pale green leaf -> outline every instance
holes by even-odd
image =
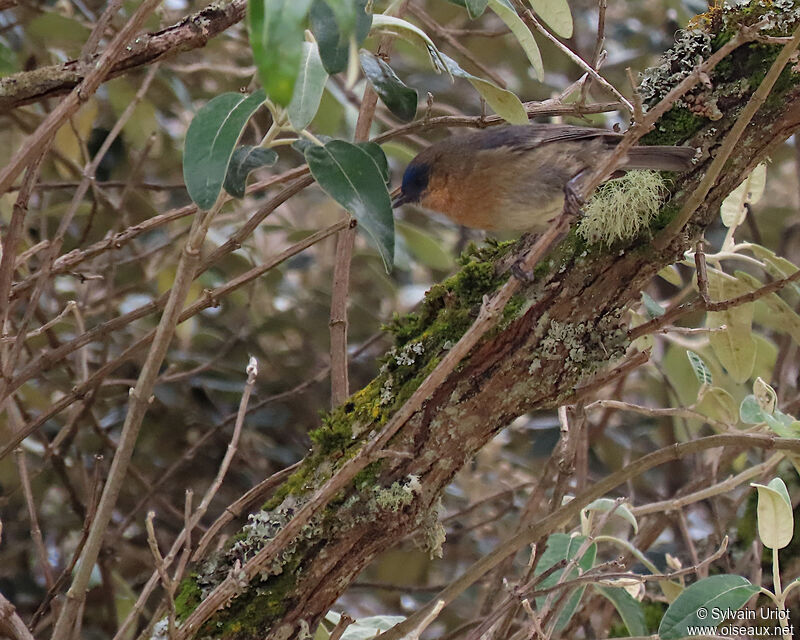
[[[723,224],[727,227],[737,227],[744,221],[747,211],[746,206],[758,202],[762,196],[764,191],[766,178],[766,165],[762,162],[753,170],[743,182],[726,197],[720,208],[720,212]]]
[[[300,63],[299,71],[291,101],[287,109],[288,117],[293,128],[298,131],[307,127],[316,115],[328,77],[320,57],[318,46],[316,42],[304,42]]]
[[[511,124],[528,124],[527,112],[519,99],[515,94],[488,81],[477,77],[465,71],[453,60],[444,54],[440,55],[451,75],[467,79],[480,94],[491,108],[501,117]]]
[[[780,478],[775,478],[767,486],[751,482],[758,492],[757,520],[759,536],[764,546],[773,550],[781,549],[787,546],[792,539],[794,522],[792,507],[785,484]]]
[[[544,72],[541,54],[538,46],[529,28],[524,23],[508,0],[489,0],[489,6],[508,27],[521,45],[527,56],[534,70],[536,78],[541,82],[544,80]]]
[[[563,38],[571,38],[573,33],[573,22],[569,6],[566,0],[529,0],[534,11],[546,24],[552,28],[555,33]]]

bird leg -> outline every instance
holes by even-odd
[[[580,182],[587,174],[589,170],[583,170],[571,178],[564,186],[564,213],[571,218],[577,217],[581,213],[581,209],[585,201],[580,192]]]

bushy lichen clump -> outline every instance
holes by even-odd
[[[578,226],[577,233],[591,244],[599,243],[610,247],[616,241],[633,239],[649,226],[658,213],[663,199],[668,192],[664,178],[656,171],[630,171],[621,178],[607,182],[599,187],[585,207],[585,213]]]

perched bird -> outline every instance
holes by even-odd
[[[542,231],[564,208],[565,194],[585,172],[601,163],[619,142],[623,135],[603,129],[565,125],[533,124],[491,128],[445,139],[423,150],[409,164],[403,176],[401,192],[393,201],[393,208],[408,203],[419,203],[422,207],[442,213],[460,225],[492,231]],[[688,168],[695,153],[693,148],[669,146],[639,146],[628,150],[627,159],[619,169],[648,169],[680,171]]]

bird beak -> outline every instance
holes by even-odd
[[[405,195],[401,191],[392,201],[392,208],[397,208],[408,202],[408,200]]]

